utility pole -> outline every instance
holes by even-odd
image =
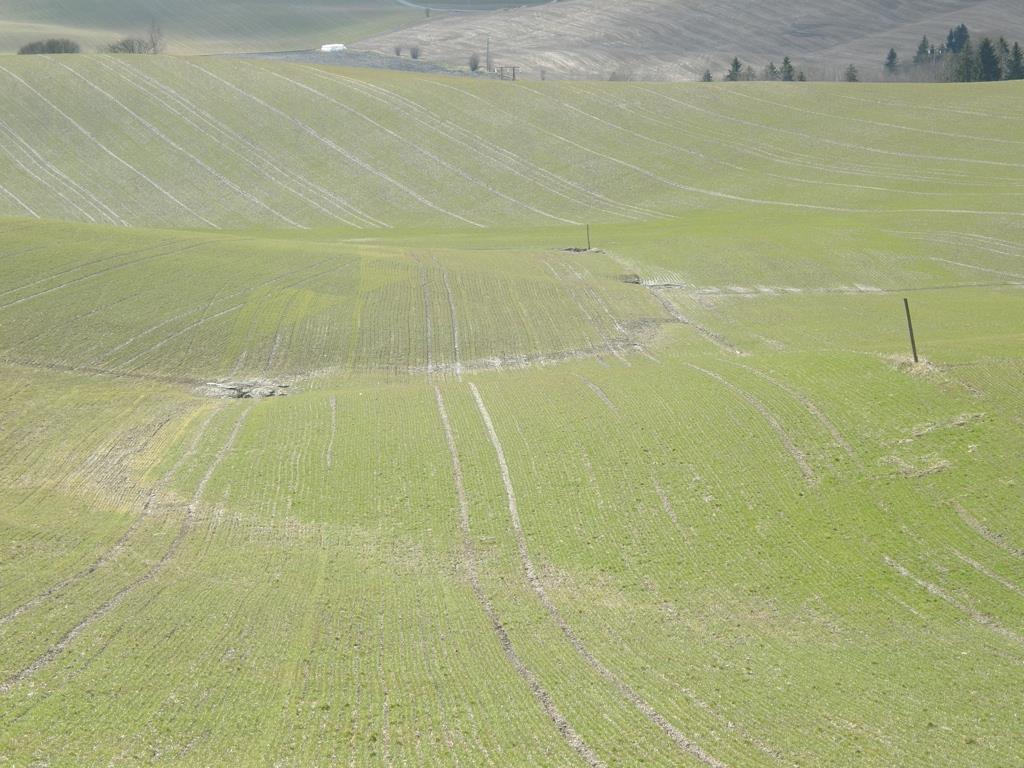
[[[586,226],[587,242],[587,250],[590,251],[591,249],[590,224],[589,226],[589,222]]]
[[[487,72],[492,73],[493,71],[493,64],[491,56],[491,49],[490,45],[491,41],[491,37],[488,33],[487,37],[486,48],[486,68]]]
[[[914,363],[918,363],[919,361],[916,344],[912,322],[908,299],[904,298],[903,300],[912,348]]]

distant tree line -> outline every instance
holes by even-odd
[[[154,23],[151,27],[146,37],[126,37],[104,46],[98,50],[103,53],[122,54],[158,54],[163,52],[164,44],[162,32],[159,26]],[[81,47],[77,42],[67,39],[49,39],[30,43],[19,49],[18,53],[23,55],[38,54],[76,54],[81,52]]]
[[[781,65],[776,65],[772,60],[759,72],[750,65],[745,65],[735,56],[723,79],[728,82],[761,80],[768,81],[801,82],[807,79],[802,70],[797,70],[788,55],[783,57]],[[702,80],[710,82],[713,78],[709,70],[705,70]]]
[[[966,24],[961,24],[949,30],[944,43],[936,45],[923,36],[911,61],[903,63],[894,47],[890,49],[884,60],[883,71],[888,78],[902,78],[914,80],[943,80],[951,82],[962,82],[1016,80],[1024,79],[1024,52],[1017,41],[1011,45],[1003,36],[995,40],[985,36],[975,47]]]
[[[1024,52],[1019,42],[1009,43],[1003,36],[996,39],[985,37],[975,44],[966,25],[961,24],[948,30],[944,41],[937,44],[923,36],[912,58],[904,61],[895,48],[890,48],[883,61],[882,74],[889,80],[967,82],[1024,79]],[[785,56],[780,66],[771,61],[759,70],[735,57],[723,77],[724,81],[802,81],[807,79],[802,70],[797,70],[789,56]],[[852,83],[861,80],[861,71],[851,62],[842,73],[842,79]],[[700,79],[707,82],[714,79],[710,70],[705,70]]]

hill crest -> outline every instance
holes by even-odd
[[[708,67],[717,77],[735,55],[759,68],[788,54],[804,69],[822,79],[836,79],[849,62],[857,65],[868,79],[879,79],[885,52],[892,46],[909,58],[923,35],[941,41],[950,27],[964,23],[978,35],[1004,35],[1012,39],[1024,37],[1024,22],[1016,0],[895,0],[870,0],[853,4],[829,0],[794,8],[792,3],[772,0],[755,4],[706,0],[634,0],[625,4],[614,0],[561,0],[543,5],[483,14],[436,18],[412,29],[370,37],[356,47],[387,53],[396,45],[420,44],[426,59],[463,67],[472,53],[484,54],[489,39],[495,64],[521,66],[527,76],[581,77],[606,79],[614,72],[642,79],[694,80]]]

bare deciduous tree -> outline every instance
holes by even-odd
[[[154,22],[151,26],[147,38],[138,38],[130,37],[121,39],[102,48],[103,52],[115,54],[158,54],[163,52],[164,48],[163,34],[159,25]]]
[[[165,48],[164,39],[161,27],[155,21],[151,23],[148,37],[149,49],[148,53],[155,54],[163,53]]]

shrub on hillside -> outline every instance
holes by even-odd
[[[22,55],[39,54],[70,54],[79,53],[81,49],[78,43],[68,39],[49,39],[34,42],[26,45],[19,49],[18,53]]]
[[[140,38],[123,38],[104,47],[104,52],[114,54],[148,54],[151,52],[146,41]]]
[[[137,38],[131,37],[123,38],[102,48],[102,52],[114,54],[158,54],[163,52],[164,48],[163,35],[158,25],[152,25],[146,38]]]

